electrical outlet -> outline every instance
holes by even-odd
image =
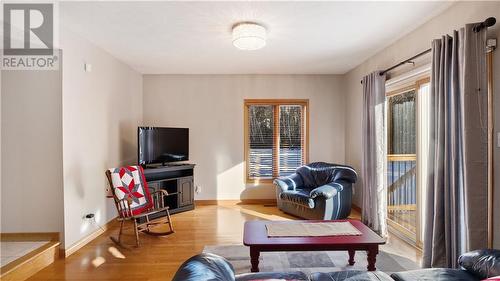
[[[106,230],[97,223],[96,217],[94,213],[88,213],[83,216],[83,219],[87,224],[95,226],[94,227],[94,228],[98,228],[101,230],[99,231],[105,232]]]
[[[195,193],[197,194],[201,193],[201,186],[197,185],[195,187]]]
[[[91,213],[87,214],[85,214],[84,217],[84,219],[91,220],[93,220],[95,218],[95,214]]]

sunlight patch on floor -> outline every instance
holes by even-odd
[[[100,266],[106,262],[105,258],[104,258],[100,256],[92,260],[92,265],[96,268]]]
[[[257,211],[250,210],[244,209],[240,209],[240,212],[250,215],[265,219],[270,220],[290,220],[292,219],[281,217],[283,216],[271,215],[263,214]]]
[[[272,207],[267,207],[260,205],[222,205],[218,207],[221,207],[236,210],[243,214],[249,215],[263,219],[268,220],[290,220],[294,219],[285,214],[281,215],[272,214],[272,212],[270,212],[266,211],[266,208],[274,208]],[[273,209],[274,213],[276,212]]]
[[[125,255],[122,254],[117,248],[113,247],[109,247],[108,250],[108,252],[112,254],[115,258],[124,259],[126,258]]]

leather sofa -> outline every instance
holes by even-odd
[[[210,253],[203,253],[192,257],[182,264],[171,281],[246,281],[264,279],[279,279],[303,281],[309,281],[308,277],[303,272],[275,273],[253,273],[238,275],[235,276],[234,270],[231,264],[224,258]]]
[[[437,268],[416,270],[396,273],[389,275],[380,271],[369,272],[363,271],[342,271],[326,273],[314,273],[308,276],[301,272],[248,273],[248,274],[235,275],[233,267],[227,260],[222,257],[212,254],[203,253],[192,257],[183,263],[174,276],[173,281],[244,281],[274,279],[280,279],[302,281],[411,281],[429,281],[433,280],[446,281],[479,281],[491,277],[500,276],[500,250],[477,250],[462,255],[459,259],[460,269]]]
[[[459,257],[458,262],[460,269],[440,268],[431,268],[395,273],[390,276],[397,281],[420,280],[441,280],[446,281],[450,280],[463,281],[480,281],[491,277],[500,276],[500,250],[492,249],[485,249],[468,252]]]
[[[350,214],[352,203],[353,190],[352,185],[357,181],[357,173],[352,167],[321,162],[314,162],[297,168],[294,174],[286,177],[281,177],[274,180],[276,188],[277,205],[279,209],[286,213],[299,217],[307,219],[329,220],[342,219],[347,218]]]

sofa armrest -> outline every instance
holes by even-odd
[[[318,187],[314,189],[310,192],[310,197],[314,199],[314,198],[319,197],[324,197],[325,199],[329,199],[335,196],[344,189],[342,185],[338,183],[333,182],[328,184]]]
[[[422,269],[412,270],[393,273],[389,276],[396,281],[419,281],[423,280],[430,281],[479,281],[479,279],[474,275],[465,270],[448,268],[426,268]]]
[[[500,275],[500,250],[492,249],[484,249],[482,250],[477,250],[466,253],[460,256],[458,260],[459,265],[463,268],[481,279],[485,279],[491,277]]]
[[[234,281],[235,279],[233,266],[224,258],[210,253],[204,253],[193,256],[180,266],[172,280],[173,281],[202,281],[221,280]]]
[[[296,173],[286,177],[281,177],[274,180],[273,182],[276,186],[280,188],[282,192],[288,190],[294,190],[298,187],[302,187],[303,183],[301,176]]]

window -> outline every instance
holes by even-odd
[[[274,178],[292,174],[296,168],[307,162],[308,118],[308,100],[245,100],[245,150],[246,176],[247,182],[263,182],[270,181]]]

